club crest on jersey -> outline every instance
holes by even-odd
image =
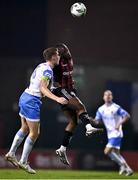
[[[52,71],[48,70],[46,70],[43,72],[43,76],[45,76],[51,78],[52,76]]]

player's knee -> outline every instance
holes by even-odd
[[[34,140],[36,140],[39,136],[40,132],[39,134],[39,131],[33,131],[29,133],[30,138]]]
[[[104,150],[104,154],[107,155],[110,153],[105,149]]]
[[[105,148],[104,150],[104,154],[107,155],[110,153],[111,153],[111,149],[109,148]]]
[[[107,155],[108,155],[108,152],[105,150],[104,149],[104,154]]]
[[[29,127],[25,124],[21,126],[22,133],[23,132],[26,134],[30,133],[29,132]]]
[[[87,111],[86,110],[86,109],[84,105],[80,103],[78,106],[78,111],[77,109],[78,114],[80,114]]]
[[[76,127],[76,123],[72,121],[70,121],[66,128],[67,131],[69,131],[73,132],[74,131]]]
[[[72,128],[76,128],[77,124],[77,122],[73,121],[72,122],[71,120],[70,125]]]

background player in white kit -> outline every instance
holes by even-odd
[[[40,109],[42,102],[41,103],[41,98],[46,96],[53,100],[57,101],[59,103],[63,104],[67,104],[68,102],[65,98],[54,95],[48,88],[50,86],[53,76],[53,67],[59,64],[60,57],[56,48],[51,47],[45,50],[44,49],[43,55],[46,62],[38,65],[31,76],[30,83],[29,87],[24,91],[20,98],[19,102],[20,112],[19,112],[21,119],[21,127],[15,136],[13,142],[9,151],[5,156],[5,159],[9,161],[14,165],[23,169],[29,173],[37,173],[29,166],[28,161],[28,157],[32,149],[34,144],[38,137],[40,130]],[[17,149],[20,145],[27,134],[29,134],[28,135],[24,143],[24,145],[22,155],[20,161],[18,162],[15,155]]]
[[[123,136],[122,125],[129,120],[130,116],[127,112],[118,105],[113,102],[113,96],[111,91],[110,90],[106,90],[104,93],[103,99],[105,103],[100,107],[99,107],[97,112],[96,113],[95,122],[96,124],[100,124],[101,120],[105,127],[107,132],[108,142],[104,150],[105,155],[108,155],[111,159],[112,160],[116,162],[119,166],[120,167],[119,174],[124,174],[127,176],[132,175],[133,173],[132,169],[129,167],[125,160],[120,153],[120,149],[121,143]]]

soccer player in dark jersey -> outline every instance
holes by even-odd
[[[76,91],[74,85],[74,81],[72,76],[73,70],[73,60],[70,52],[68,48],[65,44],[60,44],[55,47],[59,49],[60,56],[60,61],[58,66],[57,66],[53,69],[54,75],[54,86],[53,93],[58,96],[60,97],[64,97],[68,100],[68,104],[66,105],[61,106],[65,116],[66,116],[69,122],[65,129],[64,135],[63,139],[62,144],[59,149],[56,150],[56,153],[64,164],[69,165],[69,162],[66,155],[66,149],[69,144],[72,137],[77,124],[79,118],[84,125],[85,125],[86,131],[86,136],[89,136],[102,130],[102,129],[93,128],[90,122],[90,118],[84,105],[81,101],[76,95]]]

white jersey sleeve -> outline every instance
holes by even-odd
[[[51,68],[48,63],[42,63],[38,65],[33,72],[30,79],[30,83],[29,87],[24,91],[30,94],[38,97],[42,97],[42,95],[40,91],[40,83],[42,79],[43,79],[47,80],[52,81],[53,77],[53,72]]]

